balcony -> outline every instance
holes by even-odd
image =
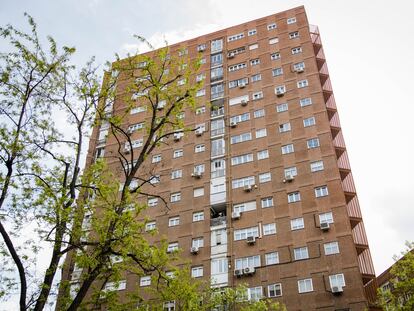
[[[226,176],[224,175],[226,174],[225,169],[217,169],[219,170],[211,171],[211,177],[212,179],[215,178]]]
[[[220,98],[224,97],[224,91],[220,91],[222,92],[211,93],[211,100],[219,99]]]
[[[355,246],[356,244],[358,254],[360,254],[364,249],[368,248],[368,242],[363,222],[359,222],[352,230],[352,233]]]
[[[217,136],[219,135],[223,135],[225,132],[225,128],[219,128],[215,129],[211,129],[211,137]]]
[[[362,219],[362,215],[359,204],[358,198],[359,197],[355,196],[347,204],[347,208],[348,216],[351,218],[357,219],[361,220]],[[353,224],[352,219],[351,220],[351,225]],[[353,228],[356,224],[353,226],[352,226]]]
[[[358,263],[360,271],[362,275],[364,285],[366,284],[374,278],[375,278],[375,272],[370,252],[371,251],[367,248],[358,255]]]
[[[211,118],[215,118],[217,117],[224,116],[224,107],[222,107],[212,106],[212,109],[210,113]]]
[[[226,225],[227,221],[226,223],[226,216],[219,216],[221,217],[211,218],[210,222],[210,226],[212,227],[217,226]]]

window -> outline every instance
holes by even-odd
[[[280,59],[280,53],[278,52],[274,53],[272,53],[271,56],[271,60],[276,60]]]
[[[249,45],[249,50],[253,50],[258,48],[258,44],[256,43],[257,44],[253,44]]]
[[[175,192],[177,193],[172,193],[170,197],[170,200],[173,204],[173,202],[177,202],[181,200],[181,193],[179,192]]]
[[[250,30],[248,32],[248,36],[251,36],[257,34],[257,30],[255,29]]]
[[[260,59],[258,58],[256,59],[254,59],[250,61],[250,65],[252,66],[260,64]]]
[[[211,100],[216,99],[224,96],[224,84],[222,83],[218,83],[220,84],[212,85],[211,88]]]
[[[274,284],[268,285],[268,297],[278,297],[282,296],[282,287],[281,283],[277,283],[279,284]]]
[[[310,279],[306,279],[300,280],[298,282],[298,292],[301,293],[312,292],[313,290],[313,288],[312,279],[308,278]]]
[[[311,162],[310,164],[311,172],[315,172],[324,170],[324,166],[323,161],[314,161],[316,162]]]
[[[238,86],[240,87],[245,86],[248,84],[248,78],[240,78],[242,79],[234,80],[230,81],[229,84],[229,89],[234,88]]]
[[[262,208],[266,208],[274,206],[273,205],[273,197],[265,197],[267,198],[262,198],[261,200],[261,204]]]
[[[264,224],[263,227],[263,235],[269,235],[276,234],[276,225],[275,223],[272,223],[268,224]]]
[[[173,158],[178,158],[183,156],[183,149],[177,149],[179,150],[174,150],[173,154]]]
[[[223,54],[221,53],[217,53],[219,54],[214,54],[210,56],[211,67],[218,66],[222,64],[223,62]]]
[[[302,98],[304,99],[300,99],[300,106],[303,107],[308,106],[312,104],[312,102],[311,98]]]
[[[231,137],[231,144],[242,143],[240,142],[248,141],[252,139],[252,137],[251,133],[242,133],[244,134],[236,135]]]
[[[258,100],[263,98],[263,92],[261,91],[257,92],[256,92],[252,94],[252,99],[254,100]]]
[[[178,250],[179,246],[178,247],[178,242],[171,242],[173,243],[169,243],[167,248],[167,252],[173,252]]]
[[[193,192],[193,196],[196,197],[204,196],[204,188],[195,188]]]
[[[205,89],[201,89],[196,92],[196,97],[198,97],[205,96],[206,92],[206,90]]]
[[[309,258],[308,249],[307,247],[300,247],[298,248],[294,248],[294,258],[295,260],[299,260],[308,259]]]
[[[176,217],[169,218],[169,227],[178,226],[180,223],[180,219],[178,216]]]
[[[288,18],[287,20],[287,24],[291,24],[296,23],[296,17],[291,17],[293,18]]]
[[[257,154],[257,158],[258,160],[262,160],[268,158],[269,158],[269,154],[268,150],[261,150],[263,151],[258,151]]]
[[[145,231],[149,231],[157,229],[156,228],[156,223],[155,221],[151,221],[151,222],[146,223],[145,227]]]
[[[197,266],[199,267],[193,267],[191,271],[191,276],[194,278],[202,277],[203,275],[203,267],[201,266]]]
[[[196,108],[195,114],[198,115],[202,114],[206,112],[206,108],[205,106],[201,106],[203,107]]]
[[[239,104],[243,101],[248,101],[249,99],[249,95],[245,95],[241,96],[234,98],[229,99],[229,104],[230,106],[234,105]]]
[[[187,81],[185,80],[187,79],[181,79],[177,81],[177,85],[180,86],[185,85]]]
[[[204,220],[204,212],[200,211],[202,212],[197,212],[193,213],[193,222],[202,221]]]
[[[292,219],[291,222],[291,230],[296,230],[303,229],[304,227],[304,220],[301,216],[301,218]]]
[[[204,73],[200,73],[202,74],[198,74],[196,77],[196,82],[198,82],[202,81],[206,78],[206,74]]]
[[[150,286],[151,284],[151,276],[144,276],[140,278],[140,286],[142,287],[146,286]]]
[[[309,84],[307,79],[303,79],[305,80],[301,80],[297,82],[297,87],[299,88],[303,88],[308,86]]]
[[[255,255],[257,256],[253,256],[238,258],[235,261],[235,269],[243,269],[249,267],[259,267],[261,266],[260,257],[259,255]]]
[[[212,69],[211,68],[210,77],[211,75],[210,81],[214,81],[219,80],[223,78],[223,67],[219,66],[221,67],[219,67]]]
[[[298,192],[291,192],[293,193],[288,193],[288,203],[300,202],[299,201],[301,200],[300,193]]]
[[[265,110],[263,109],[258,109],[260,110],[255,110],[254,113],[254,118],[258,118],[266,116],[265,115]]]
[[[315,195],[317,198],[320,197],[328,196],[328,188],[325,184],[325,186],[316,187],[315,190]]]
[[[283,69],[281,68],[276,68],[272,70],[272,75],[273,77],[282,75],[283,73]]]
[[[270,45],[275,44],[279,42],[279,39],[276,37],[274,38],[269,39],[269,43]]]
[[[192,247],[195,247],[200,248],[204,246],[204,242],[203,237],[200,237],[192,239]]]
[[[228,263],[227,258],[219,258],[215,259],[212,259],[211,262],[211,274],[214,275],[218,274],[227,273],[228,271]]]
[[[256,227],[244,228],[245,229],[234,230],[234,239],[235,241],[248,239],[246,238],[249,237],[258,237],[259,235],[259,231],[257,225]],[[237,266],[237,261],[236,264]]]
[[[163,305],[163,310],[166,311],[174,311],[175,309],[175,301],[167,301],[169,302],[165,302]]]
[[[185,48],[182,49],[178,51],[178,55],[181,56],[188,54],[188,49],[183,49]]]
[[[228,54],[231,55],[229,54],[235,55],[243,53],[247,50],[246,49],[243,45],[243,47],[235,48],[237,49],[230,50]]]
[[[289,167],[285,169],[284,170],[284,175],[285,177],[290,176],[292,177],[297,176],[297,168],[295,167]]]
[[[151,176],[149,180],[150,184],[155,184],[160,183],[160,175],[153,175],[155,176]]]
[[[250,113],[246,112],[248,113],[246,113],[239,115],[234,116],[230,118],[230,122],[234,122],[238,123],[250,120]]]
[[[267,130],[265,127],[264,129],[260,129],[256,130],[255,134],[256,138],[256,139],[261,138],[267,136]]]
[[[148,199],[147,204],[149,207],[153,207],[157,205],[158,203],[158,198],[156,197],[151,197],[149,198]]]
[[[200,145],[196,145],[195,148],[195,153],[197,153],[204,152],[205,150],[205,145],[203,144],[198,144]]]
[[[331,288],[336,287],[343,287],[345,286],[345,282],[344,275],[342,274],[337,274],[335,275],[331,275],[329,276],[329,280]]]
[[[294,152],[294,148],[293,144],[287,144],[289,145],[285,145],[281,147],[282,154],[287,154],[292,153]]]
[[[222,50],[223,44],[223,40],[221,39],[215,39],[217,40],[212,40],[211,43],[211,50],[212,54],[214,52],[218,52]]]
[[[228,67],[228,70],[229,72],[233,72],[247,67],[247,64],[245,63],[240,63],[238,64],[232,65]]]
[[[316,148],[320,146],[319,138],[314,138],[307,140],[307,145],[308,149],[311,149]]]
[[[272,24],[268,24],[267,27],[268,30],[276,29],[277,28],[277,24],[275,23],[270,23]]]
[[[281,96],[279,95],[284,95],[282,94],[286,93],[286,88],[283,84],[282,86],[279,86],[275,87],[275,94]]]
[[[332,212],[326,212],[328,213],[323,213],[319,215],[319,219],[320,223],[327,223],[331,224],[335,222],[333,220],[333,216]]]
[[[158,155],[154,155],[152,158],[152,163],[157,163],[161,161],[162,157],[160,154]]]
[[[249,300],[256,301],[260,300],[263,296],[262,287],[260,286],[256,287],[250,288],[247,289],[247,299]]]
[[[259,183],[263,183],[271,181],[271,174],[270,172],[266,172],[266,173],[259,174]]]
[[[245,155],[236,156],[231,158],[231,165],[238,165],[250,162],[254,161],[253,160],[253,154],[243,154]]]
[[[241,204],[236,204],[233,206],[233,210],[234,212],[238,212],[243,213],[241,212],[246,212],[254,210],[256,210],[256,201],[249,201],[251,202],[239,203]]]
[[[332,242],[326,243],[324,245],[324,249],[325,255],[329,255],[338,254],[339,252],[339,246],[338,242],[334,241],[336,242]]]
[[[273,252],[265,254],[265,264],[267,265],[278,264],[279,262],[279,256],[278,252]]]
[[[180,169],[178,170],[173,170],[171,173],[171,179],[178,179],[182,177],[182,170]]]
[[[281,124],[279,126],[279,131],[280,133],[287,132],[291,130],[291,126],[289,122]]]
[[[300,62],[293,65],[293,67],[294,71],[303,71],[305,68],[305,64],[304,62]]]
[[[255,184],[255,177],[253,176],[248,176],[250,177],[239,178],[241,179],[236,179],[232,180],[232,189],[234,189],[246,186],[253,185]]]
[[[224,139],[220,138],[222,139],[216,139],[211,141],[211,155],[212,157],[224,155],[225,151],[225,143]]]
[[[125,290],[126,288],[126,280],[121,280],[123,281],[115,282],[110,282],[106,283],[103,291],[105,292],[112,291],[118,290],[116,291]]]
[[[236,34],[228,37],[227,40],[229,42],[237,40],[244,38],[244,33],[238,33],[240,34]]]
[[[205,172],[205,165],[203,164],[198,164],[200,165],[195,165],[194,168],[193,172],[194,171],[196,173],[201,173],[201,174]]]
[[[303,120],[304,127],[307,127],[315,125],[316,121],[315,122],[315,117],[310,117]]]
[[[143,122],[135,124],[129,126],[128,128],[128,132],[131,133],[133,132],[141,129],[144,128],[145,123]]]
[[[256,82],[261,81],[261,74],[256,74],[252,76],[251,77],[251,81],[252,83]]]
[[[296,48],[292,48],[291,51],[291,52],[293,55],[298,54],[302,52],[302,48],[300,47],[294,47]]]
[[[206,44],[201,44],[197,46],[197,51],[205,51],[206,49]]]
[[[289,39],[294,39],[299,37],[299,33],[300,32],[297,31],[289,33]]]

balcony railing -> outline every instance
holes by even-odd
[[[336,104],[336,103],[333,93],[326,102],[326,107],[329,108],[337,110],[335,109],[337,109]]]
[[[375,272],[371,256],[369,249],[365,249],[358,257],[358,262],[361,274],[374,276],[375,274]]]
[[[345,169],[349,170],[351,169],[348,156],[346,150],[345,153],[344,151],[340,157],[339,157],[338,161],[338,165],[339,169]]]
[[[211,94],[211,98],[212,100],[217,99],[223,97],[224,97],[224,91],[220,91],[222,92],[212,93]]]
[[[363,222],[359,222],[352,230],[353,239],[355,244],[368,246],[368,242]]]
[[[212,218],[210,221],[210,226],[213,227],[213,226],[226,225],[226,216],[219,216],[221,217]]]
[[[225,128],[220,128],[216,129],[211,129],[211,134],[212,138],[214,136],[223,135],[225,132]]]
[[[333,143],[334,147],[343,148],[345,148],[345,143],[342,133],[342,131],[339,131],[339,132],[335,137],[333,141]]]
[[[330,120],[330,125],[333,127],[340,128],[341,126],[338,113],[336,112],[335,112]]]
[[[218,109],[214,109],[214,105],[213,107],[210,114],[211,118],[220,117],[218,116],[223,116],[224,114],[224,107],[219,107]]]
[[[349,173],[342,182],[342,185],[344,192],[352,193],[356,193],[356,190],[352,175],[352,173]]]
[[[362,218],[362,214],[360,208],[358,198],[357,196],[354,196],[351,201],[348,202],[347,207],[348,215],[349,217],[358,218]]]
[[[211,171],[211,178],[216,178],[225,176],[225,169],[218,169],[220,170]]]

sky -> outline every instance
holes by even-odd
[[[380,273],[393,263],[392,255],[400,253],[406,240],[414,241],[414,197],[411,192],[414,188],[414,163],[413,159],[414,147],[413,126],[414,102],[409,93],[413,80],[414,60],[412,56],[414,45],[414,1],[405,0],[384,1],[326,0],[285,1],[210,0],[117,0],[74,0],[70,1],[50,0],[25,0],[15,1],[0,0],[0,25],[11,23],[17,27],[27,29],[23,13],[27,12],[36,20],[40,35],[52,35],[60,45],[76,46],[75,63],[82,64],[94,54],[99,65],[114,59],[115,52],[123,56],[139,47],[133,34],[142,35],[155,45],[160,45],[165,38],[170,44],[302,5],[306,7],[309,23],[319,26],[325,53],[356,186],[376,272]]]

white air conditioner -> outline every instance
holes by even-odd
[[[295,69],[295,72],[300,73],[304,72],[304,67],[299,67]]]
[[[243,189],[245,192],[249,192],[252,191],[253,187],[252,185],[245,185]]]
[[[241,100],[241,105],[243,106],[247,106],[248,102],[247,100]]]
[[[333,294],[339,294],[343,293],[343,287],[341,286],[333,286],[331,290]]]
[[[201,136],[203,134],[204,130],[202,129],[196,129],[195,133],[197,137],[198,136]]]
[[[286,175],[284,179],[283,180],[284,183],[290,182],[294,180],[294,176],[290,175]]]
[[[204,46],[200,46],[196,49],[200,52],[202,52],[206,50],[206,47]]]
[[[197,178],[201,178],[203,173],[198,171],[196,171],[192,173],[191,176]]]
[[[232,212],[232,216],[231,214],[232,219],[239,219],[241,217],[241,213],[239,211],[236,211]]]
[[[234,52],[230,52],[229,54],[228,52],[228,58],[231,59],[235,57],[235,53]]]
[[[276,94],[279,98],[280,97],[284,95],[285,91],[279,90],[276,92]]]
[[[327,222],[321,222],[320,225],[320,229],[323,231],[328,231],[330,227],[330,224]]]
[[[255,268],[253,267],[247,267],[243,269],[243,274],[247,275],[251,275],[255,273]]]
[[[254,244],[256,241],[256,237],[254,236],[249,236],[246,238],[246,242],[249,244]]]
[[[234,275],[238,277],[242,276],[243,274],[243,269],[237,269],[235,270],[234,271]]]
[[[179,134],[174,134],[174,141],[179,141],[181,139],[181,135]]]
[[[190,252],[193,254],[197,254],[199,251],[199,247],[193,246],[192,248],[191,246]]]
[[[230,127],[235,128],[237,126],[237,122],[235,121],[231,121],[230,123]]]
[[[128,148],[126,145],[124,148],[124,152],[128,154],[130,153],[131,149],[128,145]]]
[[[240,89],[242,89],[246,87],[246,84],[244,83],[242,83],[238,85]]]

